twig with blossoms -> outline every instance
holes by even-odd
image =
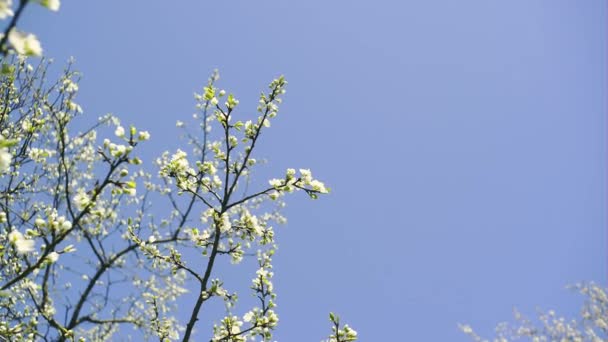
[[[9,52],[13,51],[22,56],[42,56],[42,48],[40,43],[34,34],[23,32],[17,29],[17,25],[27,5],[32,2],[36,2],[52,11],[58,11],[60,7],[60,0],[18,0],[17,9],[13,11],[13,0],[0,0],[0,19],[5,19],[8,17],[12,17],[9,23],[0,35],[0,56],[5,57]]]

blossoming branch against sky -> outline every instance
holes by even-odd
[[[66,200],[74,204],[72,211],[97,215],[90,223],[93,236],[111,235],[105,242],[139,249],[142,259],[168,264],[166,278],[129,283],[119,294],[137,303],[116,313],[136,313],[178,296],[175,321],[190,322],[193,305],[204,303],[193,337],[219,335],[262,323],[275,328],[273,341],[317,341],[332,334],[364,341],[470,341],[459,325],[472,335],[491,336],[496,323],[510,319],[513,307],[531,317],[537,308],[556,311],[555,317],[580,317],[581,299],[565,287],[585,280],[607,285],[606,211],[607,7],[603,0],[426,1],[214,1],[188,0],[171,3],[156,1],[30,1],[25,11],[18,13],[21,1],[0,0],[0,18],[5,26],[19,14],[19,24],[0,38],[0,49],[30,56],[31,67],[2,68],[3,80],[20,71],[25,79],[39,71],[40,54],[53,59],[48,77],[62,98],[51,108],[67,116],[30,112],[58,124],[42,135],[60,146],[61,121],[69,118],[73,132],[83,131],[65,151],[80,151],[78,185]],[[41,267],[68,269],[69,281],[62,289],[76,295],[95,282],[95,262],[82,269],[71,269],[88,246],[86,233],[77,247],[56,237],[81,229],[64,204],[56,211],[43,206],[18,229],[4,230],[0,236],[18,260],[37,257]],[[23,156],[16,152],[26,138],[45,126],[31,119],[0,133],[0,170],[6,175],[25,159],[45,170],[61,170],[62,154],[41,142]],[[165,196],[171,188],[181,209],[188,195],[204,189],[194,218],[179,223],[181,212],[158,222],[144,217],[127,220],[148,188]],[[213,238],[226,235],[221,281],[188,272],[204,267],[190,261],[209,260]],[[284,194],[302,189],[286,200],[288,206],[265,216],[245,202],[232,212],[224,198],[257,193],[280,208]],[[194,249],[180,254],[161,249],[166,238],[179,242],[182,232]],[[273,89],[283,89],[285,78],[289,83],[277,118],[266,122],[259,110],[277,113]],[[210,160],[197,160],[201,149],[186,143],[208,131]],[[32,271],[17,287],[23,296],[44,294],[29,277],[45,277]],[[69,303],[67,326],[75,326],[91,307]],[[597,285],[576,287],[595,303],[602,304],[605,293]],[[161,196],[148,198],[159,216],[171,211],[172,204]],[[256,155],[248,159],[245,148],[231,157],[246,158],[230,166],[228,152],[255,142]],[[245,172],[237,190],[231,190],[222,171]],[[151,328],[182,339],[189,327],[173,332],[168,323]],[[0,227],[15,225],[16,212],[0,211]],[[250,309],[252,288],[269,307]],[[168,183],[145,187],[153,181],[137,170],[150,172]],[[204,116],[206,106],[223,108],[224,114]],[[125,273],[131,278],[151,272],[142,262],[140,270]],[[33,232],[54,231],[50,244]],[[99,133],[84,132],[102,116]],[[259,243],[268,248],[260,254],[246,249]],[[112,169],[111,183],[94,182]],[[139,302],[129,296],[140,289],[147,297]],[[239,305],[226,315],[233,302],[232,292],[238,292]],[[103,218],[112,223],[110,228],[95,224]],[[200,280],[210,280],[204,292],[198,286]],[[253,138],[261,128],[265,130],[259,142]],[[104,286],[120,280],[103,277]],[[246,182],[249,167],[256,170]],[[73,55],[76,62],[64,69]],[[163,228],[176,235],[163,236]]]

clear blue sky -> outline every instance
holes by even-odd
[[[60,62],[74,55],[84,76],[79,101],[92,118],[110,111],[153,133],[146,155],[150,157],[177,146],[176,120],[187,120],[193,111],[192,92],[199,91],[214,67],[222,71],[221,85],[237,93],[243,109],[255,110],[256,96],[274,76],[285,74],[290,84],[283,108],[260,148],[275,169],[309,167],[332,187],[333,194],[314,203],[301,196],[292,197],[286,213],[291,223],[279,232],[280,251],[276,258],[276,282],[281,322],[276,338],[280,341],[318,341],[328,333],[327,311],[337,311],[360,332],[361,341],[467,341],[455,324],[466,321],[487,335],[498,321],[509,319],[514,306],[531,315],[537,306],[573,316],[578,313],[577,297],[564,287],[580,280],[594,280],[606,285],[606,74],[606,2],[553,0],[283,1],[276,0],[218,1],[63,1],[59,14],[33,9],[24,15],[24,27],[38,33],[47,54]]]

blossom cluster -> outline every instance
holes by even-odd
[[[179,148],[175,153],[166,152],[156,160],[163,186],[153,187],[160,192],[171,196],[176,195],[173,204],[178,222],[183,222],[184,212],[190,210],[179,206],[179,197],[185,197],[190,209],[197,203],[201,208],[200,225],[192,225],[184,229],[191,247],[207,258],[205,272],[197,271],[198,260],[189,257],[184,249],[162,249],[151,245],[132,230],[131,239],[138,244],[149,258],[159,263],[168,263],[174,271],[183,271],[199,283],[203,290],[193,298],[199,305],[195,306],[192,317],[196,317],[205,303],[215,297],[222,298],[229,313],[215,324],[212,341],[244,341],[258,337],[265,341],[270,340],[278,322],[278,314],[274,310],[276,297],[272,281],[273,276],[271,258],[276,249],[274,223],[281,223],[286,220],[278,211],[284,204],[282,200],[283,195],[300,190],[306,192],[312,199],[329,192],[324,183],[314,178],[309,169],[288,169],[283,178],[269,180],[270,186],[251,191],[237,192],[244,182],[248,182],[258,162],[254,155],[254,149],[264,130],[271,126],[271,120],[276,118],[287,81],[281,76],[269,84],[270,92],[260,95],[257,120],[240,119],[237,113],[239,102],[235,95],[215,86],[220,75],[214,73],[200,95],[194,94],[199,112],[193,116],[199,123],[201,139],[197,138],[197,134],[188,130],[189,125],[179,120],[175,126],[185,131],[189,142],[192,146],[192,153]],[[255,296],[261,300],[261,306],[255,306],[242,315],[234,313],[238,297],[236,293],[230,293],[219,279],[211,279],[207,276],[217,268],[216,259],[226,255],[233,264],[239,264],[249,255],[257,255],[259,267],[255,273],[251,288]],[[189,338],[196,320],[186,323],[185,338]]]
[[[577,319],[568,319],[557,316],[556,312],[552,310],[541,312],[536,320],[527,319],[519,312],[515,310],[515,324],[501,323],[496,328],[496,336],[492,339],[484,339],[476,333],[470,325],[459,324],[461,331],[477,342],[504,342],[516,340],[526,340],[536,342],[569,341],[576,342],[599,342],[608,340],[608,289],[593,283],[583,283],[572,287],[585,297],[584,305],[581,310],[581,317]]]
[[[329,337],[325,342],[350,342],[358,340],[358,333],[347,324],[341,325],[340,318],[333,313],[329,314],[330,321],[332,324],[332,333]]]
[[[135,250],[128,241],[120,238],[123,217],[135,213],[129,206],[141,203],[135,191],[140,178],[145,176],[139,169],[131,173],[127,168],[139,165],[141,160],[133,155],[137,144],[149,138],[149,133],[130,128],[130,136],[118,137],[119,141],[102,143],[97,140],[99,128],[108,125],[118,126],[120,121],[111,115],[104,116],[90,129],[80,132],[73,129],[72,121],[84,112],[76,102],[79,74],[68,65],[57,82],[47,83],[43,76],[49,72],[49,62],[44,61],[33,67],[24,57],[7,59],[0,75],[0,92],[2,96],[0,121],[0,267],[0,339],[19,341],[39,341],[43,330],[58,340],[108,340],[118,329],[120,322],[142,322],[151,306],[133,306],[128,302],[111,302],[103,296],[114,286],[112,281],[102,281],[102,277],[130,277],[134,291],[129,300],[143,297],[150,287],[140,288],[134,280],[147,274],[138,270],[130,253]],[[75,301],[62,295],[66,290],[83,295]],[[159,306],[165,308],[175,298],[159,299]],[[120,269],[130,261],[132,267]]]
[[[46,83],[45,77],[49,72],[50,62],[44,61],[34,68],[25,57],[14,57],[0,72],[0,205],[0,339],[20,341],[54,340],[61,341],[106,341],[131,334],[129,327],[136,328],[134,339],[151,339],[163,341],[204,339],[197,323],[211,301],[223,302],[227,314],[214,316],[214,326],[209,338],[213,341],[271,340],[279,321],[273,277],[272,258],[277,249],[275,226],[287,222],[281,213],[286,194],[302,191],[314,199],[330,190],[307,169],[289,169],[281,177],[265,182],[251,182],[260,159],[255,153],[260,137],[277,115],[286,84],[282,76],[271,82],[269,92],[260,96],[257,118],[238,120],[239,99],[216,86],[217,72],[212,76],[200,95],[196,95],[199,132],[193,133],[182,123],[189,145],[172,153],[164,152],[155,161],[158,170],[150,172],[151,165],[139,155],[139,145],[152,138],[149,132],[124,124],[112,114],[104,115],[88,129],[79,132],[74,120],[87,112],[77,103],[79,74],[69,63],[56,82]],[[257,267],[251,270],[251,293],[257,302],[239,301],[239,293],[231,290],[234,285],[222,277],[222,259],[244,268],[257,261]],[[176,319],[177,298],[187,296],[194,305],[179,310],[190,310],[188,321]],[[336,331],[339,341],[354,341],[357,333],[345,325]],[[11,2],[0,0],[0,10],[10,8]],[[59,3],[40,1],[44,5],[54,9]]]
[[[43,51],[40,43],[37,37],[32,33],[25,32],[20,30],[15,27],[9,27],[7,33],[1,33],[0,38],[3,41],[8,41],[10,48],[18,54],[24,56],[41,56]],[[35,2],[52,11],[57,12],[60,7],[60,0],[28,0],[26,1],[20,1],[18,6],[22,7],[26,6],[28,2]],[[6,19],[15,16],[16,14],[12,7],[14,7],[13,0],[0,0],[0,19]],[[6,47],[1,47],[4,54],[6,51]],[[8,34],[6,38],[3,35]]]

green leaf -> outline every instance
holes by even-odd
[[[333,312],[331,312],[329,313],[330,321],[335,322],[336,322],[337,318]]]
[[[14,139],[8,139],[4,140],[0,140],[0,148],[10,147],[16,145],[18,142],[18,140]]]
[[[1,69],[0,73],[5,76],[9,76],[13,74],[15,70],[15,67],[12,65],[5,63],[3,63]]]

